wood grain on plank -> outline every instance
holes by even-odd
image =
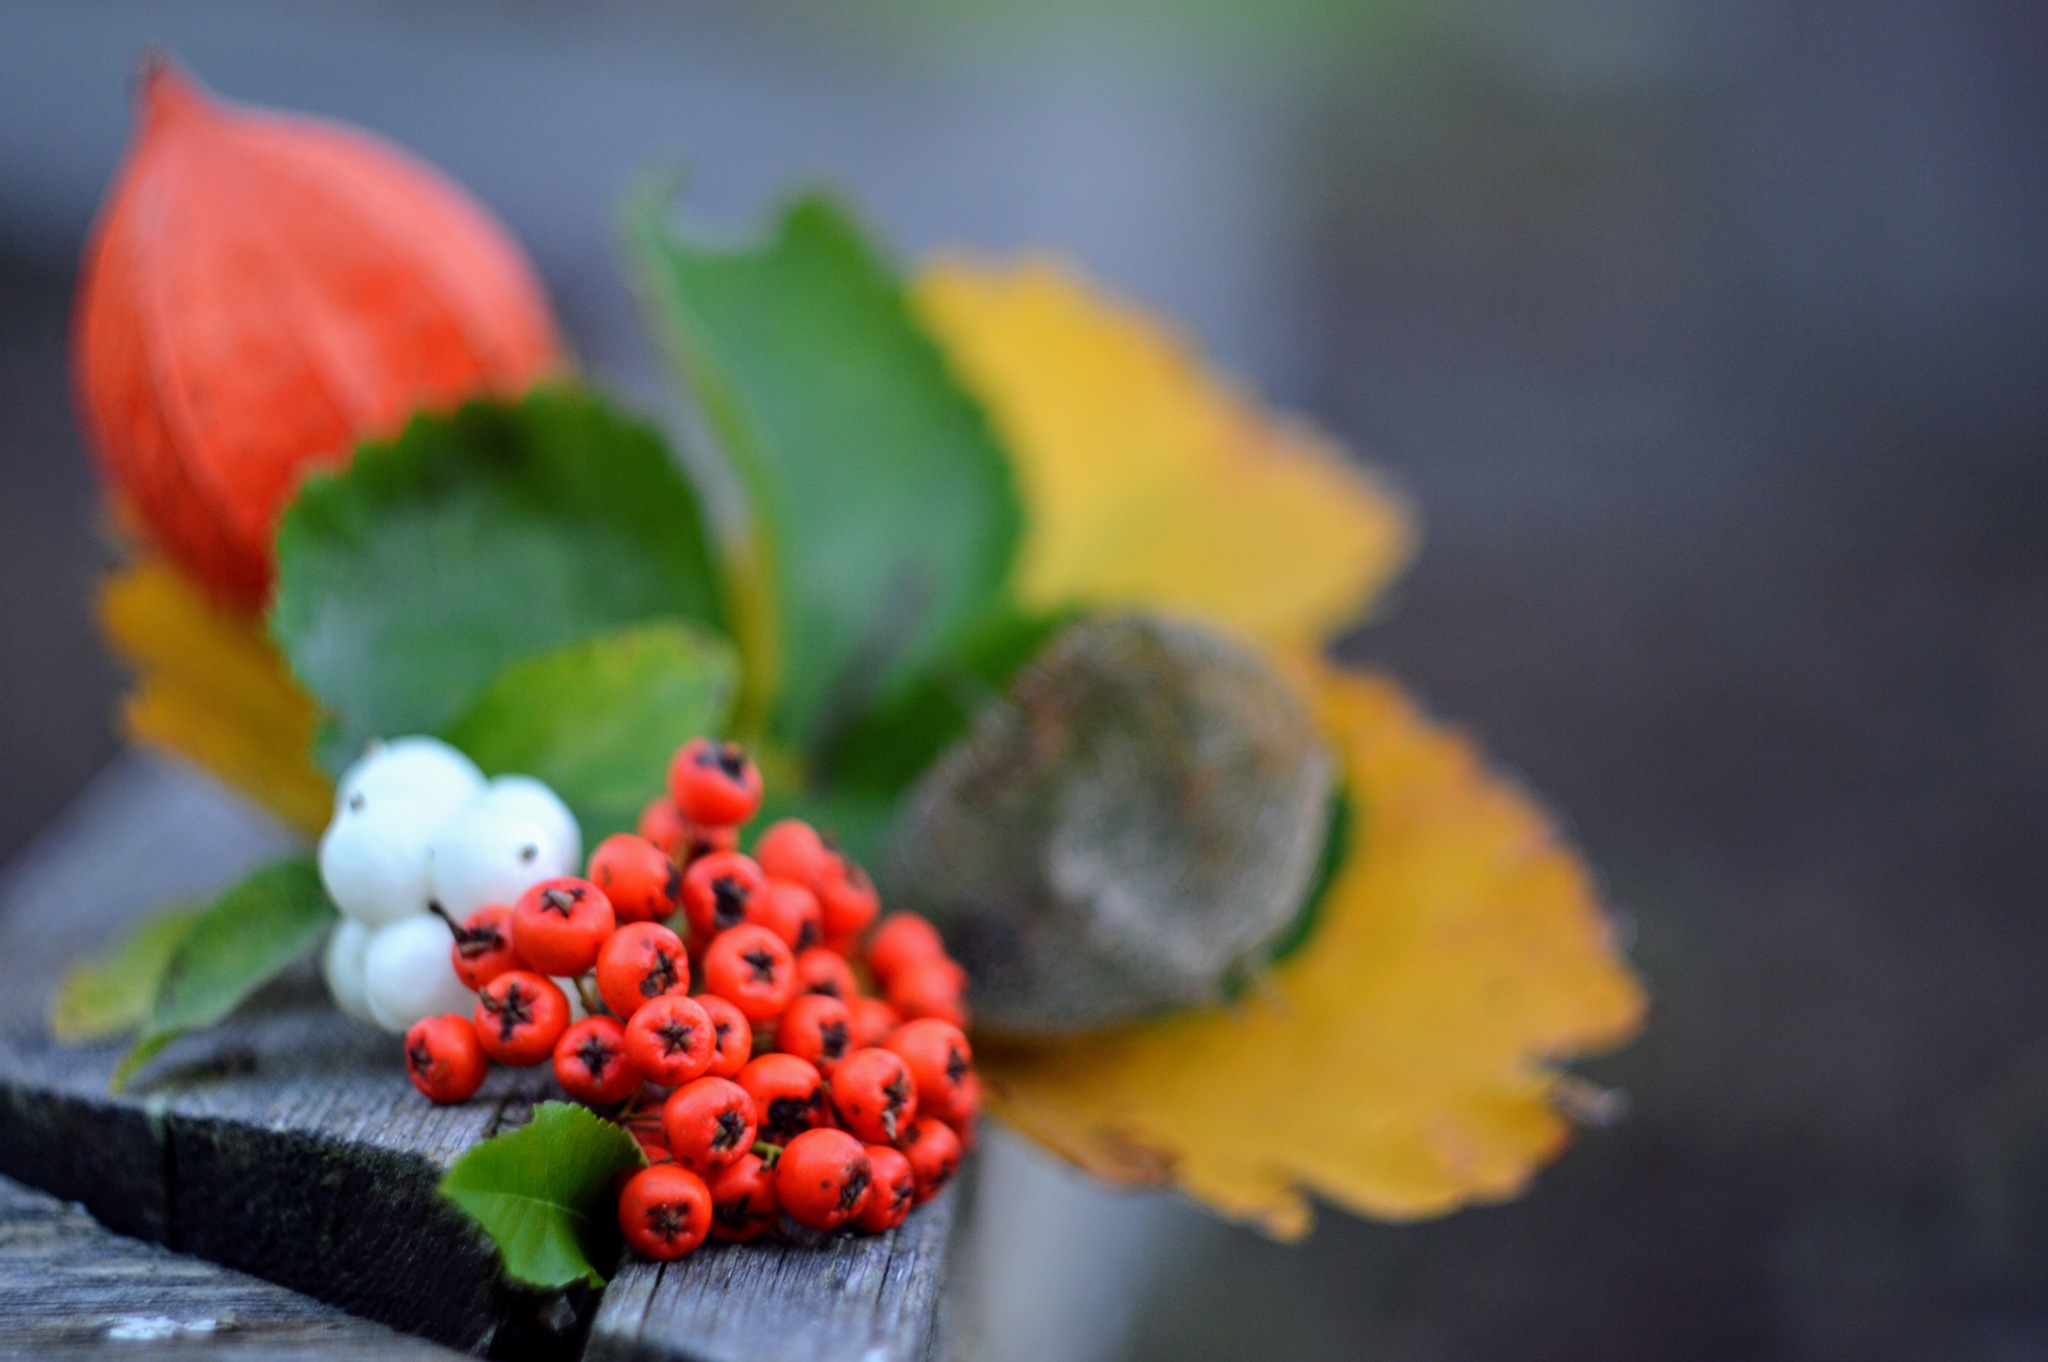
[[[77,1207],[0,1178],[0,1357],[59,1357],[86,1356],[335,1359],[375,1358],[406,1362],[456,1358],[456,1354],[255,1278],[110,1232]]]
[[[694,1362],[915,1362],[936,1354],[940,1294],[959,1193],[950,1189],[913,1213],[899,1230],[880,1236],[805,1236],[803,1242],[758,1241],[744,1245],[710,1244],[673,1264],[630,1263],[612,1280],[593,1323],[584,1362],[648,1362],[679,1358]]]

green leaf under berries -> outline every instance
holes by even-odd
[[[60,982],[52,998],[49,1019],[52,1035],[61,1042],[72,1043],[96,1040],[138,1029],[148,1019],[170,957],[202,913],[197,907],[168,912],[137,926],[108,952],[75,965]]]
[[[549,1291],[580,1281],[602,1287],[605,1278],[593,1263],[613,1261],[618,1249],[615,1184],[618,1175],[645,1163],[638,1145],[624,1129],[575,1104],[544,1101],[526,1126],[484,1141],[464,1153],[442,1178],[438,1189],[481,1226],[498,1246],[508,1278]]]
[[[270,625],[296,672],[325,708],[321,762],[338,771],[372,738],[444,730],[511,662],[628,624],[663,617],[718,624],[717,589],[697,499],[658,435],[590,392],[567,386],[538,389],[517,402],[475,401],[449,415],[419,415],[394,441],[366,443],[343,472],[310,478],[284,517],[278,535],[278,589]]]
[[[728,643],[699,629],[673,621],[631,627],[516,662],[491,682],[471,709],[444,733],[491,774],[517,773],[538,776],[571,806],[589,843],[633,826],[642,805],[665,786],[666,764],[676,748],[693,736],[723,731],[736,683],[737,662]]]
[[[796,201],[764,242],[724,248],[669,231],[667,195],[649,191],[628,210],[629,242],[644,310],[745,490],[752,536],[741,572],[756,585],[736,594],[767,619],[735,626],[749,672],[747,706],[771,700],[770,727],[782,743],[812,753],[873,706],[895,695],[1001,606],[1023,523],[1010,466],[979,405],[964,390],[907,304],[900,280],[837,205],[815,194]]]
[[[299,858],[261,868],[224,893],[194,919],[168,955],[139,1038],[114,1075],[113,1086],[119,1089],[145,1062],[182,1033],[223,1020],[253,992],[313,950],[337,918],[311,858]]]

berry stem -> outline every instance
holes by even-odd
[[[783,1154],[783,1146],[763,1140],[757,1140],[751,1148],[751,1152],[760,1157],[772,1168]]]

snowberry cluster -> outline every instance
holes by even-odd
[[[475,1004],[471,986],[450,964],[451,922],[488,904],[512,901],[534,883],[572,871],[581,858],[581,831],[567,806],[541,781],[517,775],[488,780],[469,758],[444,742],[428,737],[408,737],[375,747],[345,773],[338,784],[335,813],[319,844],[318,865],[327,893],[345,917],[322,956],[329,991],[344,1013],[399,1034],[423,1018]]]
[[[697,738],[675,753],[667,792],[644,809],[637,834],[616,834],[595,848],[583,879],[552,869],[500,897],[462,903],[466,914],[440,938],[443,963],[474,1006],[417,1018],[406,1034],[406,1065],[416,1087],[435,1102],[462,1102],[479,1088],[489,1063],[551,1065],[570,1097],[615,1112],[650,1160],[622,1189],[617,1215],[628,1242],[649,1258],[678,1258],[706,1239],[753,1240],[787,1216],[810,1229],[887,1231],[947,1182],[972,1134],[980,1097],[964,1027],[964,974],[947,955],[935,928],[913,913],[879,919],[879,896],[865,872],[805,822],[784,819],[763,830],[749,856],[738,851],[740,831],[760,807],[762,776],[738,746]]]

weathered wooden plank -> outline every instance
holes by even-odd
[[[476,1352],[568,1357],[591,1316],[593,1357],[744,1359],[859,1357],[910,1362],[930,1356],[956,1198],[949,1195],[916,1212],[902,1231],[881,1238],[717,1248],[670,1267],[627,1265],[599,1307],[587,1292],[547,1296],[504,1286],[488,1243],[432,1190],[439,1173],[472,1142],[523,1120],[532,1101],[556,1094],[545,1071],[496,1070],[479,1097],[460,1107],[434,1108],[410,1089],[394,1041],[345,1019],[328,1004],[310,968],[265,990],[229,1024],[180,1041],[155,1060],[128,1094],[106,1091],[120,1047],[55,1047],[41,1022],[49,986],[72,960],[101,947],[137,917],[182,894],[211,892],[292,843],[233,798],[183,769],[130,754],[0,878],[0,1171],[84,1204],[105,1224],[305,1292],[354,1313]]]
[[[611,1282],[591,1328],[585,1362],[874,1362],[919,1362],[937,1355],[940,1296],[961,1189],[950,1189],[914,1212],[900,1229],[884,1236],[805,1236],[804,1242],[709,1245],[671,1264],[631,1263]]]
[[[112,1233],[76,1207],[0,1178],[0,1357],[70,1358],[87,1356],[324,1359],[342,1362],[370,1358],[425,1362],[459,1356],[437,1345],[407,1336],[255,1278]]]

